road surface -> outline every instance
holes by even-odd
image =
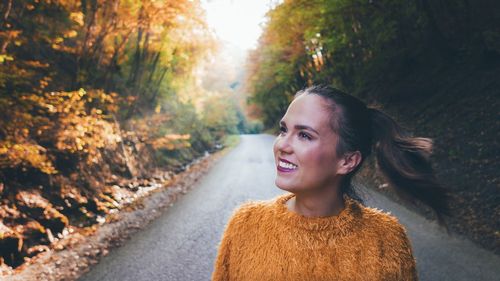
[[[149,280],[179,280],[186,281],[209,280],[211,275],[219,241],[226,223],[234,208],[243,202],[252,199],[256,200],[272,198],[284,192],[274,186],[275,169],[272,151],[273,137],[268,135],[245,135],[238,146],[226,156],[187,194],[148,227],[138,232],[122,247],[114,250],[81,279],[82,281],[107,280],[134,281]],[[482,249],[465,239],[449,236],[433,222],[427,220],[381,195],[370,190],[364,189],[366,205],[392,212],[406,226],[414,249],[420,281],[445,280],[461,281],[500,280],[500,257]]]

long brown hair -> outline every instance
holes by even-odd
[[[360,164],[349,174],[342,179],[341,192],[357,200],[362,201],[355,191],[351,183],[351,179],[359,170],[365,160],[374,150],[376,154],[377,163],[383,174],[403,199],[416,199],[432,208],[435,212],[440,222],[443,223],[442,215],[449,214],[447,203],[448,194],[446,189],[438,182],[429,159],[432,149],[432,141],[427,138],[413,137],[386,114],[375,108],[369,108],[360,100],[335,88],[327,86],[312,86],[296,93],[296,97],[305,94],[315,94],[324,98],[328,105],[331,113],[331,128],[339,137],[339,142],[336,148],[337,155],[343,155],[348,152],[360,151],[362,158]]]

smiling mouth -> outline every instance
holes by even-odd
[[[288,162],[285,162],[281,160],[279,160],[278,163],[277,170],[283,172],[291,172],[297,169],[298,166]]]

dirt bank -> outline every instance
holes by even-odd
[[[227,150],[223,150],[201,159],[187,167],[185,171],[174,176],[170,180],[156,181],[148,186],[142,186],[143,194],[134,201],[129,203],[118,211],[107,215],[100,224],[82,228],[72,227],[68,230],[68,234],[54,242],[49,249],[29,260],[19,267],[13,270],[5,266],[2,269],[3,280],[18,280],[28,281],[41,280],[45,281],[52,280],[75,280],[87,271],[90,266],[98,262],[101,257],[106,255],[111,249],[120,245],[134,233],[147,225],[156,218],[184,194],[225,154]]]

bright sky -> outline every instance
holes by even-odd
[[[243,50],[251,49],[257,47],[257,41],[262,31],[260,25],[264,20],[265,14],[269,9],[271,4],[277,0],[202,0],[203,6],[206,10],[208,23],[212,29],[214,29],[219,38],[233,46],[237,47]]]

